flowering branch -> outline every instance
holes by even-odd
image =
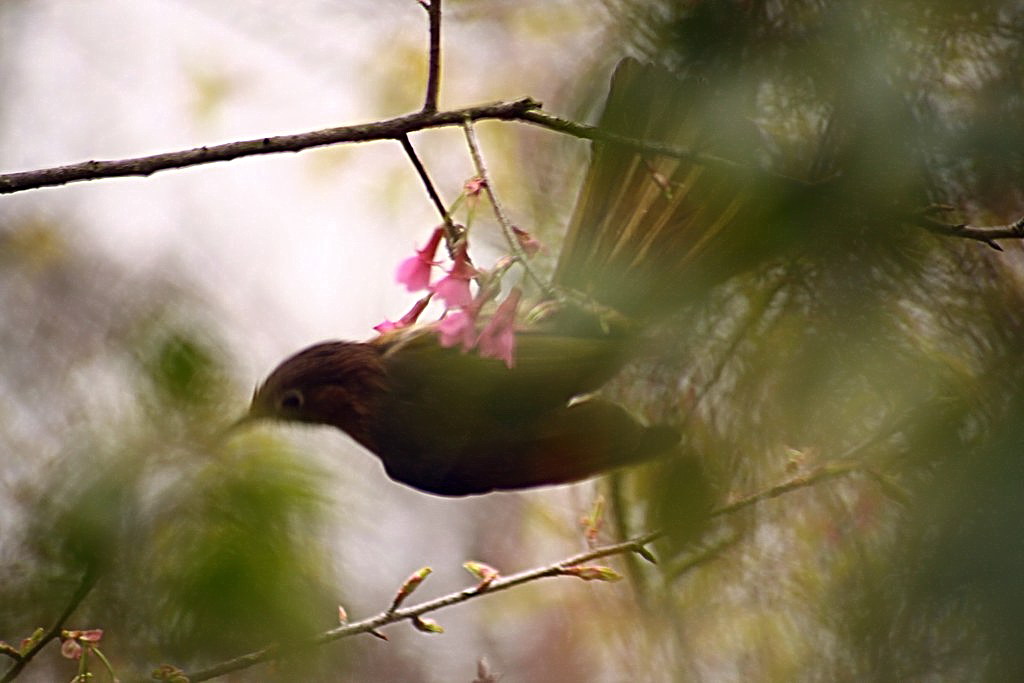
[[[541,278],[537,275],[530,265],[528,256],[517,236],[517,230],[512,224],[497,198],[487,172],[471,120],[466,118],[462,124],[477,174],[481,181],[511,251],[526,273],[541,289],[546,294],[550,294],[550,286]]]

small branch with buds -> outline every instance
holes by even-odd
[[[434,621],[423,617],[424,614],[467,601],[482,595],[505,590],[546,577],[572,576],[585,580],[615,581],[622,577],[608,567],[586,564],[594,560],[627,552],[638,552],[650,557],[643,545],[656,538],[658,534],[650,534],[644,537],[602,547],[547,565],[504,577],[487,565],[477,562],[468,562],[463,566],[480,581],[472,587],[409,607],[401,607],[407,597],[421,585],[432,570],[428,566],[416,571],[402,584],[388,609],[372,617],[353,623],[345,623],[316,637],[313,644],[322,644],[359,634],[374,634],[380,637],[379,629],[384,626],[407,620],[418,630],[430,633],[441,633],[444,629]],[[280,653],[280,647],[272,646],[202,670],[186,674],[193,683],[206,680],[276,658]]]
[[[312,644],[323,644],[359,634],[369,634],[387,640],[379,629],[385,626],[407,620],[418,630],[430,633],[440,633],[444,630],[437,622],[424,618],[425,614],[468,601],[483,595],[510,589],[542,578],[568,576],[584,580],[613,582],[623,578],[614,569],[591,563],[602,558],[632,553],[651,563],[657,560],[647,547],[665,534],[660,531],[655,531],[621,542],[606,545],[542,566],[503,577],[497,569],[479,562],[465,562],[463,567],[479,580],[476,584],[463,590],[407,607],[402,607],[407,598],[423,583],[432,570],[427,566],[415,572],[401,585],[388,609],[374,616],[349,624],[343,609],[340,613],[343,624],[314,638]],[[809,473],[794,477],[768,489],[742,497],[713,511],[711,517],[730,515],[766,500],[843,475],[863,470],[862,466],[854,462],[843,461],[822,466]],[[196,682],[206,680],[277,658],[280,654],[279,646],[271,646],[187,675],[189,681]],[[718,555],[727,544],[696,553],[677,574],[698,567],[704,562]]]
[[[98,577],[96,571],[92,569],[88,569],[61,614],[49,630],[39,629],[17,650],[9,646],[1,649],[3,653],[15,660],[13,664],[0,680],[0,683],[7,683],[15,679],[34,657],[48,644],[62,635],[64,631],[64,625],[80,604],[91,591]]]

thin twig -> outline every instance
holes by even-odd
[[[790,267],[787,267],[773,285],[759,287],[756,295],[748,306],[749,310],[745,315],[738,328],[730,336],[725,349],[718,357],[706,381],[702,383],[697,394],[684,419],[683,426],[687,426],[697,416],[700,403],[708,397],[715,386],[722,378],[730,362],[736,358],[743,343],[751,338],[750,334],[755,327],[764,321],[764,316],[777,296],[790,280]]]
[[[1000,239],[1019,239],[1024,238],[1024,216],[1009,224],[989,226],[981,226],[965,224],[948,224],[923,215],[915,217],[912,222],[917,225],[937,234],[975,240],[981,242],[998,251],[1004,250],[994,241]]]
[[[523,267],[528,277],[534,281],[545,295],[551,296],[552,292],[550,287],[543,279],[538,276],[529,263],[529,258],[518,239],[512,224],[499,201],[493,188],[479,146],[471,119],[466,119],[462,124],[477,174],[481,180],[510,249],[515,258]]]
[[[437,111],[440,83],[441,39],[441,0],[431,0],[427,7],[429,26],[429,61],[426,94],[423,111],[430,113]]]
[[[678,561],[664,568],[664,577],[669,582],[675,581],[685,574],[708,562],[718,558],[726,551],[738,544],[743,537],[742,533],[735,533],[722,540],[706,547],[699,547],[692,552],[686,554]]]
[[[51,641],[59,637],[66,622],[95,585],[99,573],[91,568],[86,570],[76,590],[60,615],[53,625],[28,651],[21,655],[0,680],[0,683],[8,683],[16,678],[32,659]]]
[[[856,472],[864,471],[864,464],[854,461],[841,460],[826,463],[805,474],[799,475],[769,488],[740,498],[726,505],[716,509],[711,513],[712,517],[728,515],[766,500],[776,498],[792,491],[808,487],[823,481]]]
[[[613,143],[639,151],[688,161],[705,166],[737,172],[759,173],[801,184],[807,185],[799,180],[776,174],[720,157],[662,143],[626,136],[593,126],[562,118],[543,111],[523,112],[517,119],[574,137],[596,141]]]
[[[52,168],[18,172],[0,175],[0,195],[36,188],[60,185],[72,182],[123,176],[147,176],[159,171],[233,159],[247,156],[298,151],[331,144],[389,139],[420,130],[461,124],[465,120],[498,119],[505,120],[520,119],[524,113],[541,105],[530,97],[513,101],[501,102],[442,112],[419,112],[372,123],[332,128],[302,133],[274,136],[122,160],[90,161]]]
[[[911,418],[912,412],[893,420],[887,428],[879,430],[862,441],[850,447],[846,451],[805,473],[796,476],[772,487],[740,498],[713,511],[710,516],[715,517],[731,514],[762,501],[778,497],[786,493],[813,485],[822,481],[853,473],[863,473],[874,478],[878,477],[864,461],[863,454],[876,445],[885,441],[898,432]]]
[[[420,160],[407,135],[403,134],[398,138],[406,153],[421,179],[430,197],[441,217],[445,227],[445,241],[450,254],[454,258],[453,250],[460,236],[460,231],[453,221],[429,176],[425,167]]]

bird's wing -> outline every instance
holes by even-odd
[[[465,353],[457,348],[441,348],[435,325],[422,325],[402,333],[371,341],[383,349],[383,357],[392,391],[418,401],[427,400],[473,413],[486,412],[498,418],[541,412],[564,405],[574,396],[596,390],[618,371],[625,348],[623,341],[612,337],[568,336],[530,329],[517,331],[513,368],[508,368],[501,360],[481,356],[476,349]]]

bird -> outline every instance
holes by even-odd
[[[613,357],[622,351],[613,341],[530,331],[518,333],[515,369],[509,369],[499,360],[440,346],[430,325],[410,333],[384,335],[368,342],[329,341],[310,346],[282,362],[256,391],[249,414],[253,418],[268,418],[336,426],[380,458],[390,478],[429,493],[455,496],[570,482],[666,451],[678,442],[678,433],[666,426],[644,426],[618,404],[579,393],[599,388],[617,362]]]
[[[733,175],[684,158],[661,156],[613,141],[593,142],[589,167],[551,280],[552,290],[574,294],[550,300],[552,313],[539,322],[516,332],[514,366],[495,358],[440,344],[438,323],[419,324],[389,331],[365,342],[329,341],[313,345],[283,360],[255,390],[245,422],[268,419],[337,427],[380,460],[389,478],[433,495],[460,496],[567,483],[678,452],[681,434],[669,424],[646,425],[625,407],[596,394],[629,361],[647,324],[687,299],[688,292],[706,289],[740,267],[728,232],[739,221],[751,219],[751,195]],[[713,152],[741,149],[746,141],[713,133],[722,130],[728,117],[705,103],[706,84],[682,81],[662,68],[627,58],[616,67],[598,128],[621,136],[677,145],[700,145]]]

